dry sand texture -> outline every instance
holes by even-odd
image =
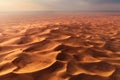
[[[45,19],[35,18],[34,20],[34,17],[24,18],[19,20],[15,18],[10,21],[11,20],[1,22],[0,27],[0,80],[120,80],[120,16],[116,15],[116,16],[111,15],[91,16],[84,16],[82,15],[72,16],[68,15],[70,16],[54,16],[48,17]],[[19,23],[20,20],[24,20],[20,22]]]

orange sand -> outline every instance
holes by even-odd
[[[120,80],[120,16],[116,15],[117,16],[106,15],[96,16],[92,16],[88,15],[88,16],[79,15],[73,16],[75,15],[62,16],[58,15],[60,16],[54,16],[43,18],[41,19],[34,16],[32,18],[29,16],[25,18],[23,17],[18,18],[18,17],[6,19],[8,21],[4,22],[4,21],[0,23],[0,80]],[[22,21],[19,23],[20,20],[24,20]]]

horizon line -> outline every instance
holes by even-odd
[[[120,12],[120,10],[27,10],[25,11],[0,11],[1,12]]]

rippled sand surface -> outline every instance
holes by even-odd
[[[28,19],[23,18],[23,22],[18,22],[22,19],[20,17],[18,21],[17,18],[12,19],[13,21],[12,23],[8,21],[9,22],[8,24],[4,22],[0,24],[0,80],[120,80],[120,16],[116,15],[112,15],[90,16],[83,16],[79,15],[75,16],[69,16],[56,16],[46,17],[46,19],[41,19],[32,17],[26,18]],[[17,22],[14,22],[14,19],[16,19]],[[30,20],[33,19],[35,20]]]

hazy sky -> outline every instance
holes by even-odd
[[[55,11],[103,11],[107,10],[108,12],[108,10],[113,11],[111,10],[116,11],[120,11],[120,0],[0,0],[0,11],[39,11],[37,10],[42,11],[52,11],[50,10]]]

